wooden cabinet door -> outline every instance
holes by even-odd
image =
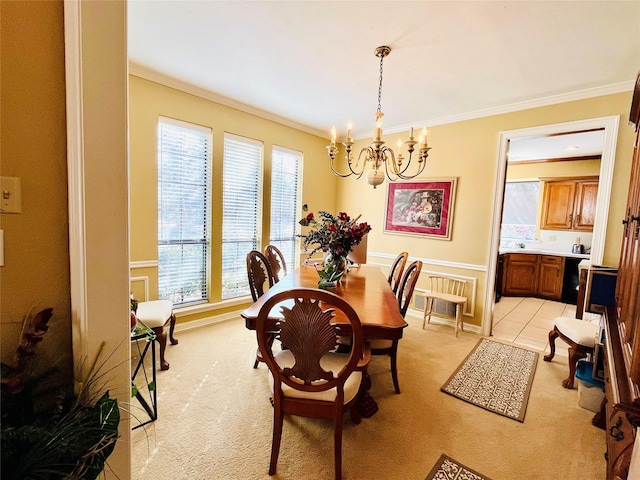
[[[543,298],[554,300],[560,300],[562,296],[563,279],[564,271],[564,257],[558,256],[541,255],[540,259],[538,283],[538,295]]]
[[[503,286],[503,292],[506,295],[523,296],[533,296],[537,294],[538,264],[538,255],[532,254],[506,254],[505,259]]]
[[[576,183],[576,196],[573,220],[573,229],[583,231],[593,231],[597,201],[598,187],[598,181],[582,181]]]
[[[572,224],[576,190],[576,181],[555,181],[545,183],[542,212],[541,229],[569,230],[572,228]]]

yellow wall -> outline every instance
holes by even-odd
[[[389,259],[405,249],[411,256],[425,261],[423,272],[435,271],[477,278],[478,286],[474,320],[464,318],[479,326],[482,318],[482,300],[485,296],[494,194],[496,187],[497,158],[499,132],[592,118],[620,115],[620,121],[604,260],[606,265],[617,265],[622,231],[620,222],[627,196],[634,137],[632,128],[627,127],[631,96],[629,92],[453,123],[429,127],[429,144],[432,148],[425,171],[420,178],[458,177],[451,241],[420,237],[384,233],[383,225],[388,184],[383,184],[375,190],[364,181],[343,180],[339,183],[338,204],[341,209],[362,214],[362,218],[374,226],[369,236],[369,250],[381,254],[380,262],[390,263]],[[388,145],[395,146],[399,138],[406,140],[408,136],[407,132],[401,134],[386,135],[383,139]],[[354,147],[355,152],[368,144],[369,140],[360,140]],[[417,284],[417,289],[424,288],[424,279]]]
[[[238,308],[221,302],[221,209],[214,207],[222,203],[222,165],[224,137],[225,132],[263,141],[265,169],[269,173],[272,146],[281,146],[302,152],[304,169],[302,192],[302,204],[307,203],[315,212],[319,209],[335,211],[336,191],[338,180],[329,170],[326,154],[326,140],[290,127],[230,108],[200,97],[179,91],[139,77],[130,75],[130,162],[131,258],[133,265],[131,276],[149,276],[149,298],[157,298],[157,267],[136,267],[136,262],[157,261],[157,126],[160,115],[213,128],[212,220],[211,311],[195,315],[178,314],[179,321],[192,320]],[[265,178],[263,200],[263,247],[268,241],[270,187]]]
[[[2,361],[9,362],[19,342],[21,322],[24,315],[31,310],[35,312],[47,307],[54,308],[49,332],[39,349],[56,352],[54,358],[59,359],[59,366],[71,373],[71,339],[67,187],[63,2],[2,2],[0,6],[2,56],[1,71],[2,98],[1,107],[1,176],[20,177],[22,189],[22,214],[0,214],[1,227],[4,232],[5,265],[0,268],[0,304]]]

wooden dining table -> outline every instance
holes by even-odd
[[[403,330],[408,325],[400,313],[397,299],[380,268],[373,266],[362,265],[357,267],[353,267],[343,276],[339,285],[334,288],[327,289],[346,300],[354,309],[359,316],[363,329],[365,339],[386,339],[393,340],[402,338]],[[258,314],[263,304],[276,293],[294,288],[318,288],[319,276],[313,265],[301,265],[270,288],[254,303],[241,313],[248,329],[255,330]],[[281,317],[280,312],[280,306],[276,305],[270,314],[274,321]],[[335,323],[342,329],[346,329],[346,322],[343,326],[340,317],[335,317]]]
[[[381,269],[373,266],[362,265],[352,268],[343,276],[339,285],[334,288],[327,289],[343,298],[354,308],[360,319],[365,340],[379,339],[398,340],[402,338],[403,332],[407,324],[400,312],[397,299]],[[253,304],[241,313],[248,329],[255,330],[259,311],[267,300],[277,293],[294,288],[318,288],[319,276],[313,265],[303,264],[271,287]],[[365,391],[358,402],[358,410],[363,417],[371,417],[378,409],[377,402],[367,393],[371,386],[371,379],[365,370]],[[342,335],[350,335],[349,323],[338,314],[332,319]],[[277,304],[268,316],[275,324],[282,317],[281,308],[282,304]]]

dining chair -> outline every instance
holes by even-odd
[[[168,370],[170,365],[165,358],[165,353],[168,339],[172,345],[177,345],[179,340],[174,337],[174,331],[176,322],[176,318],[173,309],[173,303],[169,300],[153,300],[149,301],[138,302],[134,313],[136,321],[140,321],[145,325],[153,330],[157,341],[160,347],[159,357],[161,370]],[[166,327],[169,326],[169,333],[167,336]]]
[[[421,261],[414,261],[407,268],[400,282],[398,282],[398,288],[395,293],[401,315],[404,318],[409,307],[418,278],[423,265]],[[399,394],[400,392],[397,369],[397,353],[399,340],[375,339],[371,339],[371,355],[389,355],[390,359],[390,366],[395,392]],[[348,351],[351,341],[351,337],[343,335],[339,337],[340,346],[339,351],[343,352]]]
[[[344,412],[349,411],[353,423],[358,424],[362,420],[357,408],[359,398],[365,391],[367,382],[363,382],[370,353],[365,343],[360,319],[354,309],[342,298],[325,290],[306,288],[297,288],[278,293],[265,302],[259,312],[256,322],[256,334],[260,352],[270,371],[269,379],[272,396],[271,401],[274,411],[273,432],[269,474],[273,476],[276,472],[285,415],[332,419],[334,424],[334,451],[335,479],[340,480],[342,468],[342,433]],[[353,347],[348,355],[336,353],[338,327],[332,323],[336,315],[349,322]],[[270,341],[273,321],[269,316],[274,307],[283,302],[278,334],[281,342],[288,348],[275,354]]]
[[[275,245],[269,244],[264,248],[264,254],[268,261],[269,262],[274,279],[274,283],[278,282],[283,277],[287,275],[287,267],[285,259],[282,253]]]
[[[390,270],[388,278],[388,282],[392,289],[395,295],[396,294],[403,272],[406,263],[408,258],[408,252],[401,252],[396,258],[392,264]]]
[[[577,365],[578,361],[588,356],[592,356],[594,352],[596,341],[599,331],[599,326],[588,321],[569,317],[556,317],[554,320],[554,327],[548,334],[550,350],[549,354],[543,357],[544,361],[551,362],[555,355],[555,340],[559,337],[569,345],[568,353],[569,375],[562,383],[563,387],[569,389],[573,389]]]
[[[246,262],[248,281],[251,294],[254,302],[265,293],[266,290],[274,285],[274,276],[269,262],[265,255],[256,250],[251,250],[246,257]],[[260,361],[262,360],[259,349],[257,350],[253,368],[257,368]],[[278,332],[272,332],[271,344],[275,339],[275,334]]]
[[[410,304],[413,293],[423,265],[421,261],[413,261],[407,268],[400,282],[396,294],[401,315],[404,318]],[[371,342],[371,355],[390,355],[390,367],[395,391],[398,395],[400,392],[397,369],[397,360],[398,340],[373,339]]]
[[[433,310],[433,305],[435,300],[440,300],[452,303],[456,305],[455,326],[455,336],[458,337],[458,330],[464,331],[463,313],[463,309],[467,302],[467,298],[464,294],[467,282],[464,280],[437,275],[428,276],[429,290],[421,294],[425,299],[425,303],[423,317],[423,330],[427,322],[430,323]]]

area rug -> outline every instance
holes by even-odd
[[[442,391],[492,412],[523,422],[535,371],[538,359],[538,353],[522,348],[482,338],[441,389]]]
[[[425,479],[426,480],[491,480],[491,479],[461,464],[447,455],[442,454]]]

